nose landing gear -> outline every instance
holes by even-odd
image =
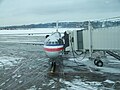
[[[50,73],[55,73],[56,67],[56,62],[52,62],[50,70]]]

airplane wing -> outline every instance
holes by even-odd
[[[44,45],[44,40],[46,35],[51,35],[52,33],[53,32],[49,33],[37,33],[31,32],[33,33],[19,33],[15,34],[17,33],[13,34],[2,34],[1,36],[0,43],[14,43],[21,44],[34,45]],[[42,40],[41,38],[42,36]]]
[[[44,45],[44,42],[21,42],[21,44],[27,44],[30,45],[28,44],[37,45]]]

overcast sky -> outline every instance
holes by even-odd
[[[37,23],[42,23],[60,21],[76,21],[93,20],[105,18],[120,16],[120,0],[0,0],[0,26],[15,25],[19,25]]]

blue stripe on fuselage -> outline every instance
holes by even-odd
[[[62,44],[48,44],[45,46],[60,46],[64,44]]]

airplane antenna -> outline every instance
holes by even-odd
[[[58,27],[59,22],[57,20],[56,25],[56,32],[58,32],[58,31],[59,25]]]

